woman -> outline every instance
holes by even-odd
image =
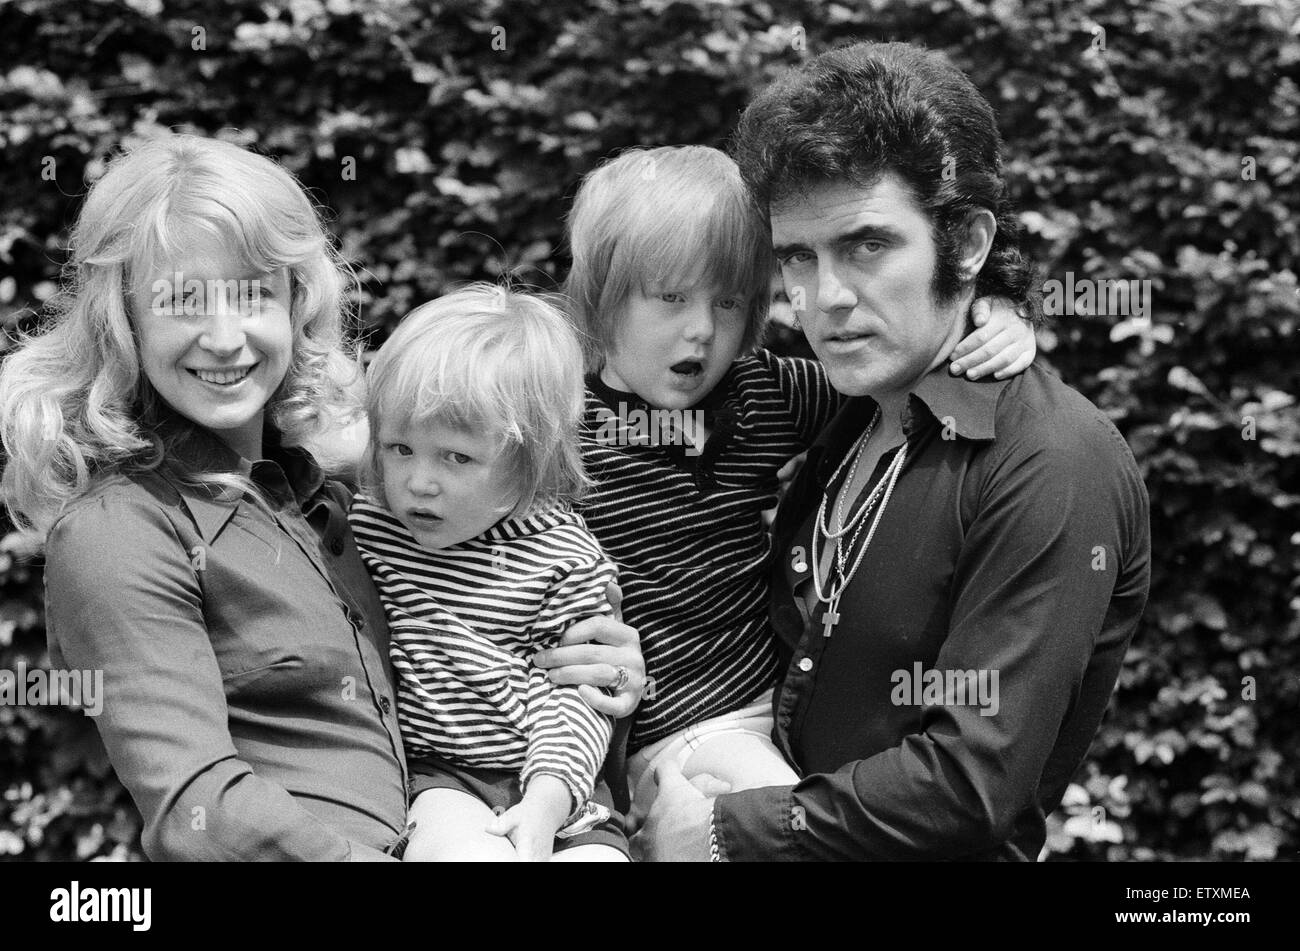
[[[68,277],[51,325],[8,358],[0,375],[0,431],[8,457],[4,498],[18,524],[45,537],[47,622],[52,664],[104,673],[104,709],[97,722],[113,765],[144,815],[143,848],[152,859],[385,859],[400,851],[406,826],[406,775],[396,718],[384,612],[354,545],[345,515],[350,497],[300,446],[348,405],[357,365],[342,346],[347,274],[303,188],[279,165],[235,146],[194,136],[166,135],[117,158],[89,194],[73,232]],[[556,681],[623,688],[592,701],[617,717],[634,710],[645,678],[635,631],[608,618],[590,618],[574,626],[545,662]]]

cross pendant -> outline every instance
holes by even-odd
[[[823,636],[827,638],[831,636],[834,625],[838,623],[840,619],[840,615],[833,605],[828,605],[823,617],[823,625],[824,627]]]

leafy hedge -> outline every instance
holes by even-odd
[[[1009,178],[1045,276],[1152,281],[1151,320],[1062,316],[1042,338],[1045,358],[1114,418],[1131,442],[1151,491],[1155,558],[1152,596],[1109,716],[1049,832],[1053,857],[1294,859],[1300,822],[1296,720],[1300,631],[1300,419],[1296,345],[1300,22],[1287,0],[1039,3],[1012,0],[771,4],[755,0],[537,0],[207,2],[11,0],[0,12],[0,312],[7,328],[26,323],[52,291],[77,196],[115,146],[157,124],[220,131],[284,160],[336,213],[334,229],[364,278],[361,313],[378,333],[453,281],[513,274],[547,287],[563,273],[560,221],[579,177],[610,152],[632,144],[723,143],[750,91],[798,59],[850,39],[908,39],[946,50],[996,105],[1007,144]],[[0,707],[0,854],[19,858],[138,857],[139,818],[111,772],[88,719],[60,709]],[[0,669],[45,661],[39,565],[7,538],[0,551]]]

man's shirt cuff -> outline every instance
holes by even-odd
[[[811,834],[807,828],[806,818],[793,803],[792,787],[765,787],[739,792],[722,794],[716,798],[711,819],[711,858],[713,844],[717,846],[717,861],[768,861],[797,860],[801,855],[796,836]]]

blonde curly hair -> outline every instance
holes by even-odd
[[[300,444],[333,420],[356,418],[362,410],[354,382],[361,366],[349,326],[348,290],[356,281],[335,247],[318,210],[295,177],[276,162],[225,141],[186,134],[167,133],[147,140],[113,159],[87,195],[72,234],[60,292],[48,303],[44,321],[35,334],[23,335],[0,369],[0,435],[8,460],[0,492],[18,528],[43,539],[63,507],[88,492],[96,479],[116,474],[164,468],[185,483],[206,487],[228,498],[249,493],[255,502],[265,502],[250,481],[239,473],[188,471],[175,451],[198,427],[164,439],[152,430],[165,406],[143,372],[131,302],[134,284],[175,253],[196,229],[219,237],[247,260],[270,270],[287,266],[292,277],[292,356],[288,372],[265,408],[266,418],[280,430],[285,445]]]
[[[578,335],[556,298],[514,290],[480,281],[421,305],[407,315],[372,359],[367,376],[367,407],[371,431],[361,470],[361,487],[387,507],[383,484],[381,433],[385,427],[397,432],[435,420],[463,430],[489,433],[498,438],[520,493],[511,517],[521,517],[556,504],[566,504],[581,498],[590,485],[582,464],[579,431],[584,406],[583,355]]]

